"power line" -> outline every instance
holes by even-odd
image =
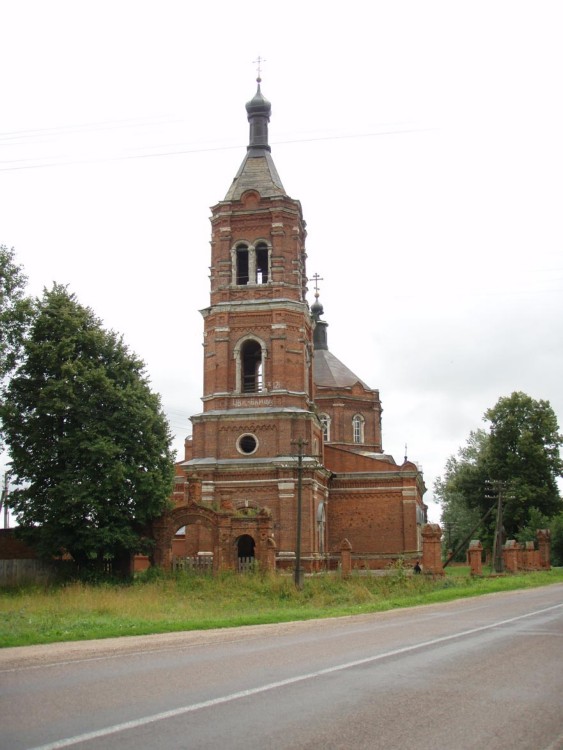
[[[71,159],[64,161],[55,161],[43,164],[39,163],[16,166],[0,166],[0,172],[67,166],[104,163],[140,159],[157,158],[218,151],[239,150],[244,148],[241,144],[229,145],[175,149],[153,153],[144,153],[102,157],[94,159]],[[399,130],[389,130],[360,133],[353,133],[337,135],[323,135],[276,141],[272,141],[272,145],[286,145],[348,139],[353,140],[374,137],[382,135],[399,135],[433,131],[437,128],[410,128]],[[5,164],[13,164],[15,160],[8,160]],[[35,157],[39,159],[50,159],[46,157]]]
[[[177,116],[163,115],[156,115],[151,118],[129,118],[122,120],[108,120],[89,123],[83,123],[68,125],[62,125],[40,128],[0,132],[0,141],[5,140],[10,140],[16,138],[27,138],[62,135],[89,132],[95,132],[101,130],[117,130],[133,126],[136,127],[144,127],[165,124],[189,122],[187,118]]]

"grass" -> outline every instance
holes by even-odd
[[[509,590],[541,586],[563,581],[563,568],[555,568],[550,571],[480,579],[469,578],[468,568],[451,568],[443,579],[407,575],[400,569],[393,576],[378,577],[356,574],[345,580],[336,575],[324,575],[305,579],[303,590],[296,590],[290,576],[252,574],[244,576],[226,573],[213,577],[184,574],[154,578],[142,576],[130,585],[90,585],[78,583],[46,587],[28,586],[0,591],[0,646],[4,647],[191,630],[222,628],[369,613]]]

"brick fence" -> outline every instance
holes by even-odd
[[[515,540],[508,540],[503,547],[503,562],[505,571],[511,573],[522,571],[537,571],[550,569],[550,530],[542,529],[536,532],[537,545],[532,541],[520,543]],[[482,554],[483,548],[480,540],[472,540],[468,550],[468,562],[471,568],[471,574],[477,576],[482,575]]]

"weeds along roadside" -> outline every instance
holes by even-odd
[[[291,576],[259,573],[241,575],[225,572],[214,577],[186,573],[140,576],[128,584],[106,583],[90,584],[77,582],[48,586],[24,586],[0,591],[0,646],[4,647],[166,632],[282,622],[384,611],[395,608],[449,601],[458,598],[563,582],[563,567],[549,571],[491,578],[471,578],[465,569],[456,570],[444,577],[413,576],[401,571],[393,575],[377,576],[355,573],[345,580],[336,574],[307,577],[302,590],[296,589]]]

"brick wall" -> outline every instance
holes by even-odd
[[[15,529],[0,529],[0,559],[35,559],[37,556],[33,549],[17,538]]]

